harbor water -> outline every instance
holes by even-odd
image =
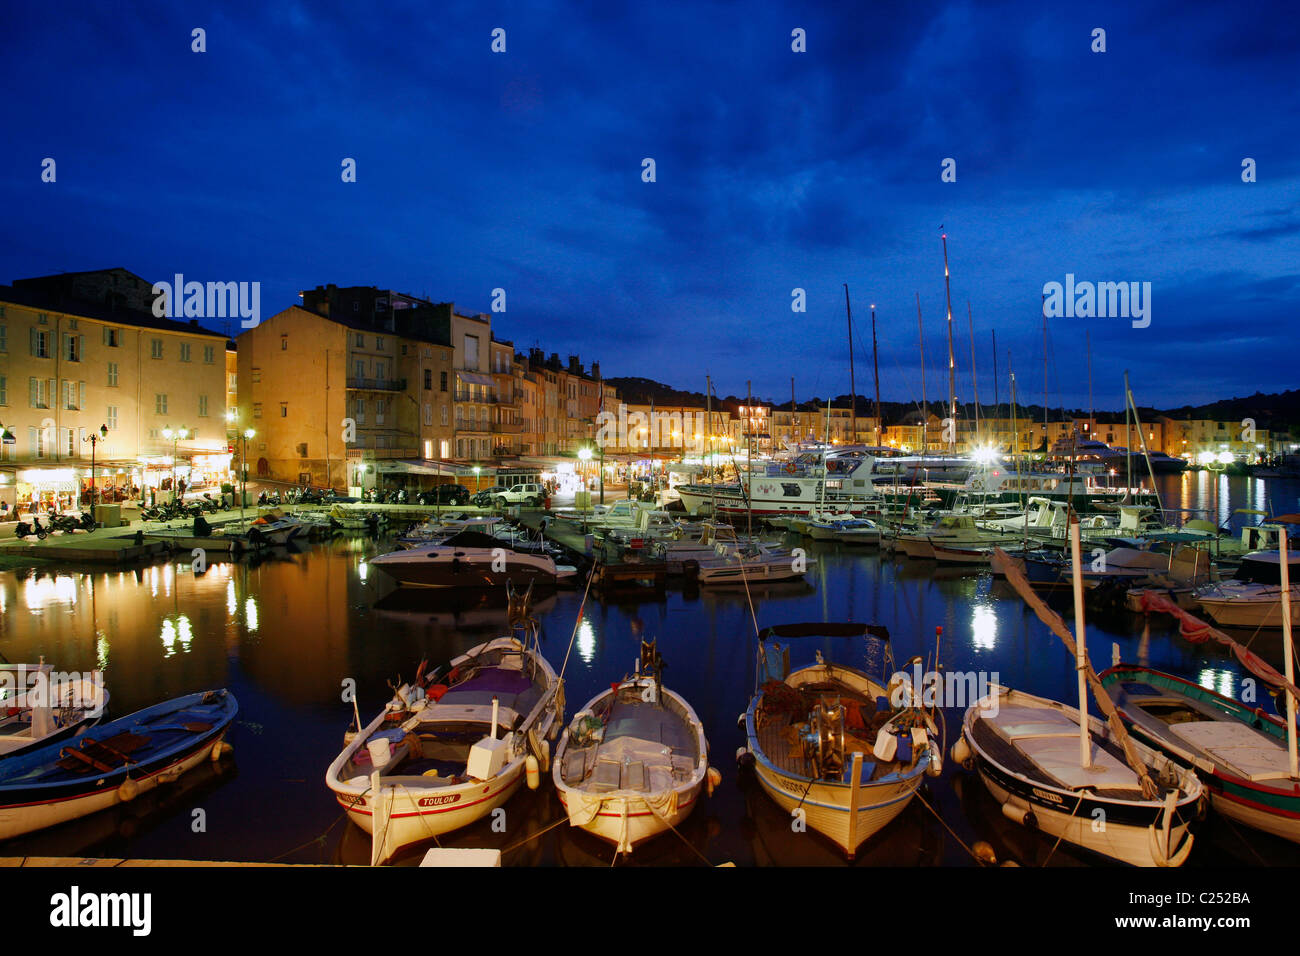
[[[0,856],[76,856],[368,864],[370,838],[345,820],[323,779],[353,716],[343,691],[354,685],[363,722],[391,699],[390,683],[412,679],[421,660],[437,665],[506,630],[503,599],[398,591],[368,560],[393,548],[391,539],[340,538],[196,570],[187,559],[123,571],[43,570],[0,573],[0,652],[11,662],[35,663],[42,656],[59,671],[104,670],[114,717],[187,692],[228,686],[239,700],[233,760],[210,766],[110,811],[0,845]],[[568,589],[535,600],[545,653],[558,671],[573,640],[566,670],[567,719],[590,698],[633,670],[641,638],[656,639],[667,665],[663,682],[690,701],[702,720],[722,783],[680,829],[635,849],[629,865],[843,865],[843,854],[814,832],[799,832],[734,759],[745,738],[737,723],[754,688],[755,626],[804,621],[858,621],[888,628],[896,662],[933,657],[938,627],[941,664],[1043,696],[1071,702],[1076,688],[1073,659],[1008,586],[979,571],[945,568],[839,544],[803,543],[818,562],[801,584],[684,592],[603,601]],[[999,858],[1027,865],[1097,865],[1099,861],[1005,821],[979,781],[950,762],[897,821],[863,846],[856,865],[972,865],[968,847],[985,840]],[[505,865],[610,865],[614,848],[568,825],[546,774],[538,791],[520,790],[499,816],[440,839],[442,846],[502,848]],[[1109,665],[1114,643],[1124,660],[1175,673],[1231,696],[1246,691],[1248,674],[1217,644],[1188,644],[1168,622],[1119,612],[1090,617],[1087,644],[1098,671]],[[1198,472],[1159,480],[1166,508],[1198,512],[1234,529],[1257,520],[1236,510],[1300,511],[1300,483]],[[1300,847],[1211,817],[1202,825],[1188,865],[1300,864]],[[870,669],[881,663],[863,642],[836,638],[795,643],[790,656],[797,667],[819,650],[828,659]],[[1281,669],[1280,636],[1233,634]],[[945,713],[949,746],[962,714],[952,707]],[[1072,625],[1068,595],[1051,601]],[[399,856],[398,865],[418,863],[423,847]],[[1260,687],[1261,706],[1274,706]]]

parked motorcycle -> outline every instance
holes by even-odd
[[[33,515],[30,523],[21,519],[17,524],[15,530],[15,536],[19,538],[24,538],[34,534],[41,540],[45,539],[49,533],[47,529],[41,525],[38,516]]]

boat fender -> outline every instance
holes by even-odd
[[[1009,819],[1021,825],[1032,829],[1037,827],[1037,820],[1032,810],[1022,806],[1018,806],[1010,802],[1002,804],[1002,813]]]
[[[139,793],[139,786],[135,780],[127,777],[117,789],[117,795],[121,801],[128,802],[134,799]]]
[[[741,746],[736,753],[736,759],[739,766],[747,768],[753,766],[756,761],[754,756],[747,747]]]
[[[407,732],[401,741],[406,744],[408,748],[408,752],[411,758],[416,760],[423,759],[423,751],[421,739],[417,733]]]
[[[706,772],[707,788],[707,792],[708,796],[712,797],[714,790],[722,782],[722,774],[717,768],[709,767]]]
[[[972,847],[972,852],[976,859],[982,863],[989,865],[997,865],[998,863],[995,852],[990,844],[985,841],[976,841]]]
[[[970,746],[963,735],[953,745],[950,752],[953,760],[964,769],[968,771],[973,770],[974,766],[974,761]]]
[[[540,785],[540,771],[538,759],[535,755],[529,754],[525,760],[526,781],[527,785],[530,790],[537,790]]]
[[[941,749],[936,747],[930,749],[930,760],[926,768],[926,774],[931,777],[938,777],[942,774],[943,768],[943,759]]]
[[[213,745],[211,752],[211,761],[218,762],[222,757],[233,753],[233,745],[223,741],[219,741]]]

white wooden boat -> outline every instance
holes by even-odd
[[[43,659],[37,665],[0,663],[0,758],[16,755],[36,747],[77,736],[96,724],[105,712],[109,696],[100,680],[72,675],[57,674]]]
[[[962,738],[954,745],[953,758],[964,766],[973,766],[1006,816],[1053,839],[1060,838],[1076,846],[1134,866],[1181,866],[1195,841],[1188,826],[1204,812],[1202,786],[1195,773],[1152,748],[1131,741],[1160,793],[1154,797],[1145,797],[1138,774],[1128,764],[1108,725],[1093,717],[1086,719],[1090,743],[1088,767],[1080,761],[1080,724],[1078,708],[999,686],[966,711]]]
[[[1134,740],[1125,732],[1112,700],[1102,688],[1087,656],[1079,524],[1076,516],[1069,523],[1075,617],[1074,635],[1033,589],[1023,573],[997,551],[1008,581],[1071,653],[1077,669],[1078,708],[997,685],[967,710],[951,756],[963,767],[976,770],[1007,818],[1054,838],[1133,866],[1181,867],[1193,847],[1191,823],[1205,812],[1204,788],[1193,770]],[[1108,722],[1087,715],[1089,685],[1100,709]]]
[[[887,687],[855,668],[823,661],[819,651],[815,664],[789,672],[789,652],[775,641],[818,636],[857,638],[875,634],[887,638],[882,629],[859,624],[794,624],[766,628],[759,642],[759,673],[766,677],[743,717],[748,743],[741,762],[751,762],[762,787],[779,806],[790,814],[802,813],[807,826],[828,837],[852,859],[863,842],[890,823],[905,808],[926,776],[940,773],[942,745],[932,715],[912,704],[911,694],[893,696],[904,706],[890,707]]]
[[[1194,595],[1202,610],[1222,626],[1279,629],[1283,626],[1280,553],[1275,550],[1247,554],[1232,579],[1197,590]],[[1300,561],[1293,556],[1288,560],[1290,601],[1294,604],[1300,602],[1300,584],[1291,582],[1300,581]]]
[[[577,715],[560,741],[553,767],[554,784],[571,823],[615,845],[619,853],[630,853],[636,845],[679,825],[694,809],[705,786],[710,790],[721,777],[708,767],[708,748],[701,721],[684,698],[662,686],[654,645],[644,644],[636,675],[593,697]]]
[[[563,709],[561,683],[539,650],[535,629],[528,628],[522,638],[508,635],[477,646],[452,661],[445,680],[430,679],[402,686],[386,708],[348,743],[326,772],[326,783],[353,822],[372,835],[372,864],[381,863],[405,846],[434,838],[480,820],[509,799],[533,770],[540,774],[549,761],[549,738],[560,728]]]
[[[702,585],[716,586],[767,583],[802,579],[809,568],[816,563],[816,558],[806,555],[795,555],[789,551],[750,541],[738,547],[718,544],[715,559],[699,563],[698,581]]]

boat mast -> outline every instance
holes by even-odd
[[[1045,447],[1051,448],[1048,439],[1048,362],[1047,339],[1047,320],[1045,308],[1045,296],[1043,296],[1043,305],[1043,381],[1044,397],[1043,401],[1044,421],[1044,435]]]
[[[1127,369],[1125,375],[1126,411],[1131,408],[1134,422],[1137,427],[1138,435],[1143,454],[1148,466],[1148,473],[1151,479],[1152,487],[1160,514],[1161,521],[1164,521],[1163,504],[1150,459],[1145,437],[1143,433],[1143,429],[1129,385]]]
[[[980,408],[978,396],[978,390],[975,355],[975,340],[973,328],[973,316],[969,299],[968,301],[968,316],[971,346],[971,355],[972,363],[971,367],[972,377],[973,395],[975,407],[974,419],[975,431],[975,444],[979,444],[979,430]]]
[[[997,361],[996,334],[996,330],[992,330],[992,342],[993,368],[995,391],[995,404],[994,415],[995,421],[1000,414],[1000,403]]]
[[[710,486],[711,516],[713,520],[717,521],[716,500],[716,480],[714,469],[711,395],[712,397],[711,379],[706,374],[706,397],[708,440],[708,445],[710,468]]]
[[[752,460],[753,438],[752,428],[753,422],[752,391],[752,382],[747,380],[746,432],[747,436],[747,478],[749,482],[746,495],[747,509],[747,536],[752,541],[752,497],[748,492],[748,488],[752,488]]]
[[[1072,582],[1075,612],[1075,642],[1078,695],[1078,710],[1080,733],[1080,760],[1082,768],[1087,769],[1091,762],[1091,743],[1090,739],[1087,700],[1087,666],[1081,561],[1080,533],[1077,513],[1071,507],[1069,532],[1072,557]]]
[[[798,446],[798,425],[795,394],[795,381],[793,375],[791,378],[791,410],[792,418],[791,433],[794,437],[795,445]]]
[[[882,439],[881,434],[882,424],[879,383],[878,360],[875,307],[874,302],[871,306],[872,321],[874,382],[875,396],[875,445],[880,448]]]
[[[952,440],[950,444],[950,453],[956,453],[957,422],[955,387],[955,359],[953,341],[953,325],[950,286],[949,268],[946,247],[946,233],[940,233],[943,244],[945,288],[947,300],[947,312],[950,394],[949,413],[952,431]]]
[[[848,336],[851,384],[850,394],[851,402],[851,432],[852,436],[850,444],[857,444],[856,417],[856,394],[854,370],[851,310],[848,287],[845,282],[844,286],[846,302],[846,309],[848,324]]]
[[[920,352],[921,372],[922,404],[922,446],[921,453],[923,458],[928,448],[928,406],[926,396],[925,363],[924,356],[924,346],[921,308],[919,300],[919,291],[916,295],[918,318],[918,335]]]
[[[1286,528],[1282,527],[1279,531],[1280,574],[1284,647],[1285,675],[1288,686],[1286,694],[1287,698],[1287,732],[1289,763],[1289,772],[1292,779],[1300,775],[1298,767],[1297,750],[1296,699],[1290,688],[1294,685],[1293,660],[1293,642],[1291,614],[1288,545]]]

